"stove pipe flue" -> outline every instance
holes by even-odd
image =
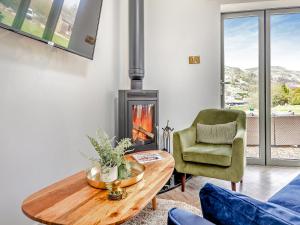
[[[129,0],[129,76],[131,80],[131,89],[143,89],[144,67],[144,0]]]

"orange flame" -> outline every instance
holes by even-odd
[[[152,104],[148,104],[150,105],[136,105],[132,106],[132,114],[133,118],[132,119],[133,123],[132,136],[134,142],[139,141],[151,140],[151,138],[143,132],[140,131],[142,130],[151,133],[153,133],[153,111],[154,105]],[[135,129],[138,128],[140,129]]]

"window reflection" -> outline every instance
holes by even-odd
[[[4,24],[8,26],[12,26],[14,20],[16,16],[17,11],[20,4],[21,0],[0,0],[0,23]]]
[[[67,48],[69,44],[70,39],[72,32],[73,27],[76,17],[80,0],[65,0],[56,28],[52,41],[57,44],[59,45]]]
[[[49,14],[53,1],[51,0],[31,0],[30,6],[29,7],[26,13],[25,19],[22,26],[21,30],[32,35],[37,37],[42,38],[45,28]]]

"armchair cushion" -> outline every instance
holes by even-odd
[[[219,124],[209,125],[198,123],[197,126],[197,143],[221,144],[232,144],[234,138],[236,134],[237,126],[237,121],[227,123],[223,124]]]
[[[182,152],[183,159],[184,161],[191,162],[208,164],[222,166],[230,166],[231,164],[232,152],[232,147],[231,145],[221,144],[217,144],[219,145],[213,144],[200,143],[183,149],[183,154]]]

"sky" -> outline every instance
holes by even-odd
[[[258,67],[258,61],[259,17],[245,17],[244,18],[226,19],[224,23],[224,43],[225,65],[227,66],[238,67],[242,69]],[[271,66],[281,66],[291,70],[296,70],[300,71],[300,14],[285,14],[281,15],[271,15]]]

